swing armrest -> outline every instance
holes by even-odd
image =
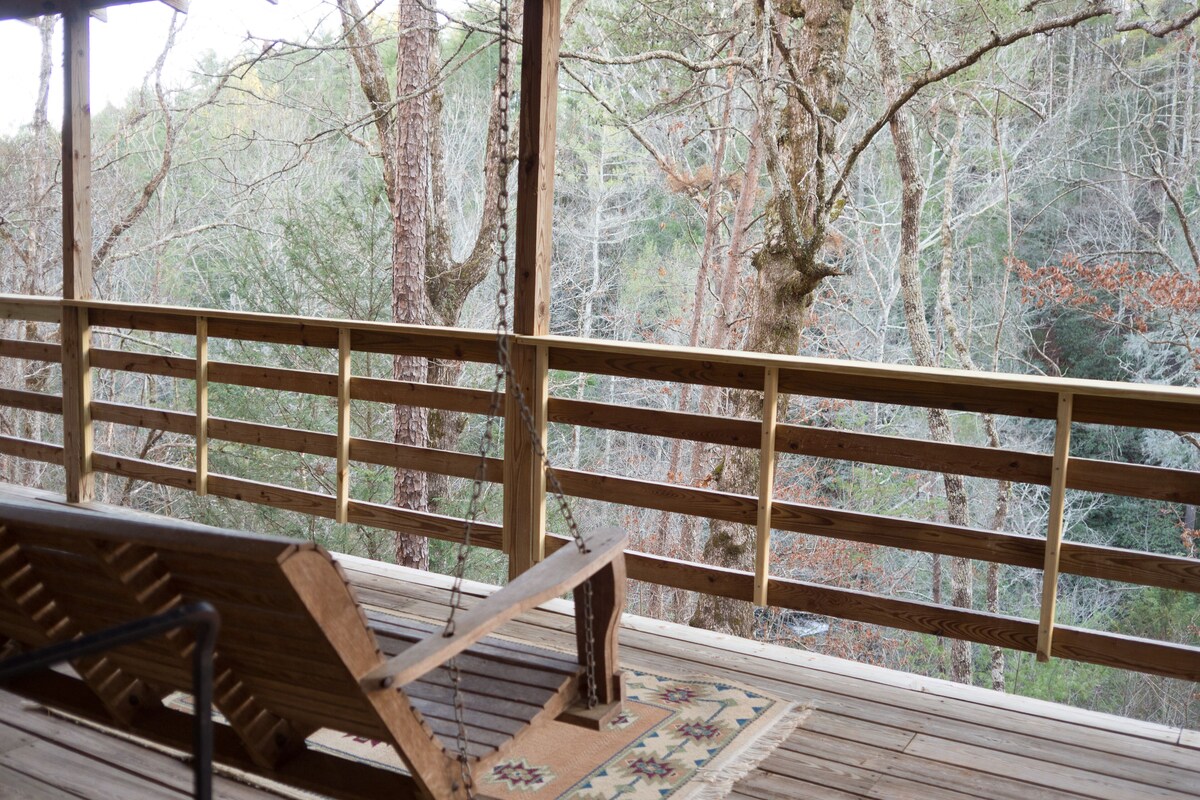
[[[437,631],[371,670],[359,679],[360,685],[369,692],[410,683],[467,649],[500,626],[532,608],[577,587],[615,559],[622,556],[629,536],[618,528],[605,528],[585,537],[587,552],[582,553],[569,543],[505,586],[457,617],[454,635],[448,637]]]

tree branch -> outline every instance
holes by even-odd
[[[1173,32],[1181,30],[1200,18],[1200,4],[1196,7],[1174,19],[1160,20],[1121,20],[1116,23],[1115,29],[1122,32],[1137,30],[1141,30],[1153,36],[1161,38]]]
[[[874,138],[892,119],[922,88],[946,79],[973,65],[989,53],[1033,36],[1075,26],[1088,20],[1113,14],[1112,9],[1105,5],[1091,3],[1085,8],[1068,15],[1042,20],[1015,30],[1003,35],[993,32],[989,40],[957,60],[937,70],[927,72],[909,85],[892,101],[882,115],[877,118],[851,148],[838,178],[825,202],[826,209],[831,209],[844,190],[850,175],[858,159]]]

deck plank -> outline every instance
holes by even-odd
[[[621,630],[622,662],[634,667],[662,671],[699,671],[746,683],[782,697],[813,702],[817,710],[803,728],[809,731],[875,748],[876,783],[864,790],[861,784],[833,786],[805,781],[793,788],[802,797],[813,785],[859,797],[963,798],[967,797],[1060,798],[1088,796],[1196,797],[1200,780],[1200,759],[1182,743],[1195,741],[1190,732],[951,683],[727,637],[643,618],[627,618]],[[447,583],[444,577],[403,571],[391,566],[360,565],[356,559],[346,570],[364,601],[434,620],[442,613]],[[568,603],[556,600],[501,629],[499,633],[542,647],[568,649],[573,645]],[[971,768],[903,752],[918,737],[961,743],[976,759]],[[1038,779],[1014,781],[1010,776],[1027,757]],[[1057,772],[1080,778],[1069,789],[1053,775]],[[827,755],[832,772],[845,772],[845,762]],[[468,606],[483,587],[467,586],[465,602]],[[744,795],[769,797],[764,790],[744,791]],[[772,774],[760,768],[752,777]],[[783,748],[794,750],[794,739]]]
[[[83,796],[71,793],[56,787],[36,777],[32,777],[9,767],[0,765],[0,797],[4,800],[86,800]]]
[[[163,753],[44,712],[14,695],[0,691],[0,771],[0,798],[96,798],[165,799],[191,797],[193,774],[189,764]],[[223,800],[268,800],[279,795],[218,776],[214,781],[215,796]]]

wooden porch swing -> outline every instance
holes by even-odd
[[[536,347],[514,342],[505,323],[508,224],[503,214],[499,232],[500,318],[496,383],[480,459],[484,463],[493,420],[505,385],[506,459],[515,465],[513,486],[506,485],[504,524],[511,583],[469,610],[460,610],[463,573],[484,474],[481,466],[460,547],[448,618],[443,629],[362,609],[335,560],[317,545],[90,507],[66,506],[41,499],[0,500],[0,657],[72,641],[117,625],[204,601],[214,606],[222,621],[213,659],[212,701],[228,723],[216,729],[216,761],[300,788],[339,798],[413,797],[475,798],[474,780],[527,731],[559,717],[598,729],[620,709],[622,684],[617,664],[617,628],[625,594],[624,533],[610,528],[583,536],[558,492],[574,541],[543,559],[546,477],[558,488],[543,452],[544,420],[534,416],[524,398],[537,396],[531,383]],[[192,717],[163,703],[172,692],[191,692],[195,636],[178,628],[165,637],[124,645],[106,654],[72,661],[75,676],[49,670],[9,681],[7,687],[37,701],[186,751]],[[548,279],[559,5],[557,0],[528,2],[524,22],[513,332],[517,334],[548,333]],[[64,124],[64,300],[87,299],[91,284],[87,15],[128,0],[0,0],[0,19],[63,12],[67,58]],[[64,447],[68,501],[89,501],[92,483],[85,453],[90,447],[87,310],[63,316]],[[568,591],[577,591],[577,659],[485,636],[523,612]],[[306,748],[304,739],[323,727],[388,743],[396,749],[412,776]],[[507,87],[508,2],[501,0],[501,86]],[[507,157],[501,144],[501,209],[507,208]],[[507,143],[507,88],[501,92],[502,143]],[[186,2],[162,0],[180,11]]]
[[[411,620],[365,611],[356,601],[339,566],[324,549],[310,543],[230,531],[162,518],[68,507],[41,500],[19,502],[0,500],[0,635],[27,649],[40,648],[203,599],[215,606],[222,620],[214,662],[213,703],[229,724],[217,729],[216,761],[311,791],[339,798],[469,797],[461,775],[460,754],[473,774],[486,770],[531,728],[559,717],[587,696],[584,660],[484,636],[525,611],[592,579],[597,707],[590,714],[597,722],[620,703],[616,632],[624,593],[623,533],[611,529],[588,536],[588,553],[566,546],[459,617],[453,637]],[[178,631],[166,637],[123,647],[105,656],[74,663],[78,678],[50,671],[16,680],[5,687],[36,701],[100,723],[117,725],[163,744],[190,751],[189,716],[161,704],[168,693],[192,691],[191,635]],[[304,739],[322,727],[390,743],[410,769],[412,777],[304,748]],[[465,729],[460,733],[455,722],[455,689],[441,664],[458,655]]]

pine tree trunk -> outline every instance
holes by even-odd
[[[430,118],[429,71],[435,38],[433,13],[416,0],[401,0],[398,9],[397,98],[396,114],[400,124],[395,125],[395,181],[392,200],[393,233],[392,242],[392,318],[396,323],[425,324],[427,320],[425,284],[427,248]],[[394,441],[399,444],[426,446],[429,439],[428,414],[423,407],[397,405],[394,409]],[[394,504],[404,508],[423,511],[428,509],[428,480],[425,472],[397,468],[394,483]],[[429,568],[428,540],[419,534],[397,533],[395,539],[396,563],[420,569]],[[393,371],[395,380],[424,382],[428,370],[425,358],[401,355],[394,358]]]

